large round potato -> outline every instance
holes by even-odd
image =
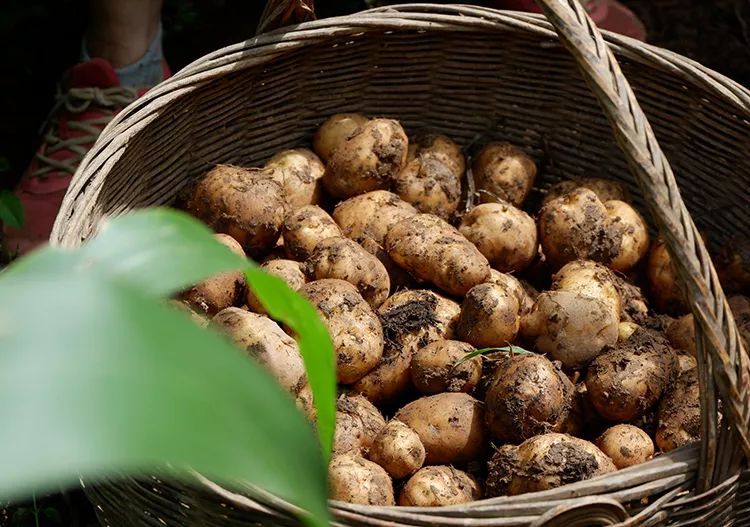
[[[375,438],[369,453],[369,458],[384,468],[393,478],[400,479],[411,475],[422,467],[426,456],[425,449],[418,435],[410,428],[398,420],[390,420]]]
[[[290,210],[295,210],[305,205],[316,204],[320,201],[320,181],[326,168],[319,158],[311,151],[305,148],[299,148],[278,152],[264,165],[264,169],[283,187]]]
[[[337,399],[336,410],[336,422],[333,443],[333,454],[354,453],[365,456],[373,445],[375,440],[386,424],[383,417],[374,405],[362,396],[354,394],[343,394]]]
[[[358,455],[350,454],[333,456],[329,466],[329,499],[358,504],[384,506],[395,505],[392,481],[390,477],[382,467]]]
[[[366,116],[356,113],[339,113],[328,118],[316,131],[313,138],[313,148],[323,161],[327,161],[336,149],[346,142],[359,128],[369,120]]]
[[[605,266],[589,260],[574,260],[561,268],[553,277],[552,290],[559,291],[567,291],[598,299],[610,306],[618,319],[621,317],[622,299],[616,284],[615,274]]]
[[[463,504],[481,499],[482,494],[479,484],[472,476],[465,472],[448,466],[430,466],[420,470],[409,479],[399,494],[398,504],[402,506],[429,507],[436,507]]]
[[[378,243],[382,244],[389,229],[399,221],[417,214],[417,210],[411,205],[389,191],[379,190],[355,196],[339,203],[333,211],[333,218],[346,236],[360,243],[368,239],[372,239]]]
[[[604,454],[611,458],[616,467],[620,469],[639,464],[649,460],[655,453],[654,443],[647,433],[635,426],[628,424],[620,424],[609,428],[598,438],[596,444]]]
[[[491,203],[498,199],[505,200],[518,207],[522,205],[533,185],[537,172],[536,164],[527,154],[520,149],[510,144],[496,142],[484,146],[474,158],[472,169],[475,185],[481,201],[485,203]]]
[[[517,296],[505,286],[494,283],[487,282],[478,285],[469,290],[463,300],[457,331],[461,339],[477,347],[495,347],[504,346],[508,343],[514,341],[518,333],[520,324],[520,307]]]
[[[283,229],[284,246],[287,256],[291,259],[303,262],[309,259],[317,244],[327,238],[342,236],[341,230],[332,218],[321,208],[315,205],[309,205],[300,208],[287,216],[284,222]]]

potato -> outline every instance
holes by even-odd
[[[484,412],[482,403],[465,393],[443,393],[418,399],[406,405],[397,412],[395,417],[414,430],[419,436],[426,450],[426,464],[453,464],[477,459],[485,446]]]
[[[671,388],[662,399],[658,408],[658,425],[655,438],[656,444],[662,452],[667,452],[693,442],[700,440],[701,433],[700,388],[697,368],[681,373]]]
[[[238,308],[230,307],[219,312],[211,321],[211,326],[218,329],[229,337],[235,344],[257,360],[271,375],[275,377],[281,386],[293,395],[298,395],[307,384],[306,370],[297,344],[294,339],[285,333],[277,323],[264,316],[246,311]]]
[[[549,201],[541,208],[538,221],[539,235],[544,254],[553,268],[558,268],[574,260],[592,260],[607,265],[618,256],[622,242],[623,230],[613,228],[607,209],[594,192],[584,188],[579,188],[569,193]]]
[[[292,290],[296,291],[306,283],[306,279],[302,264],[293,260],[281,259],[275,259],[271,260],[267,260],[259,267],[267,272],[282,279]],[[265,308],[252,290],[250,285],[247,289],[246,300],[247,305],[250,310],[262,314],[266,314]]]
[[[316,131],[313,138],[313,148],[323,161],[327,161],[331,157],[332,153],[357,131],[360,127],[366,123],[369,119],[363,115],[356,113],[340,113],[329,117]]]
[[[697,367],[697,360],[694,355],[690,355],[683,353],[677,353],[676,360],[677,358],[677,374],[681,374],[683,372]]]
[[[304,296],[317,308],[331,336],[336,355],[337,377],[340,383],[350,384],[359,380],[377,365],[383,354],[383,333],[378,318],[353,285],[345,281],[337,279],[325,279],[308,282],[298,291]]]
[[[386,424],[382,415],[368,400],[360,395],[351,394],[343,394],[337,399],[336,424],[333,442],[333,455],[353,453],[365,456],[373,445],[376,438]]]
[[[481,489],[477,481],[467,473],[449,466],[429,466],[421,469],[409,479],[399,494],[398,504],[402,506],[433,507],[456,505],[478,500],[482,497]]]
[[[284,245],[287,256],[291,259],[304,262],[308,260],[318,243],[325,239],[343,235],[339,227],[325,211],[316,205],[309,205],[300,208],[289,215],[284,221],[283,230]]]
[[[627,341],[620,343],[615,347],[605,351],[591,362],[586,373],[585,381],[590,400],[600,415],[614,421],[630,421],[640,417],[653,407],[668,387],[677,365],[675,352],[663,337],[657,333],[642,328],[637,330]]]
[[[413,474],[423,466],[426,455],[424,447],[416,432],[403,423],[397,420],[390,420],[381,430],[374,440],[369,453],[370,460],[381,466],[395,479],[405,478]]]
[[[422,394],[431,395],[444,392],[458,392],[471,393],[479,382],[482,371],[481,358],[478,356],[458,364],[458,362],[475,349],[470,344],[454,340],[437,340],[420,348],[415,352],[410,365],[411,380],[417,390]]]
[[[676,271],[671,262],[671,257],[663,241],[657,241],[651,248],[646,267],[646,274],[653,303],[660,312],[671,314],[680,314],[689,311],[687,302],[680,288]]]
[[[499,362],[485,397],[485,414],[488,427],[493,436],[503,442],[510,443],[519,443],[538,434],[560,431],[565,424],[572,407],[575,389],[570,380],[551,362],[540,354],[510,355]]]
[[[228,307],[235,305],[245,291],[246,283],[244,272],[240,270],[226,272],[210,277],[186,290],[180,296],[183,301],[193,309],[211,316]],[[215,239],[227,247],[234,253],[244,258],[246,257],[245,253],[239,243],[230,236],[225,234],[216,234]]]
[[[257,258],[273,248],[280,234],[287,208],[284,190],[280,184],[274,180],[267,171],[259,169],[249,169],[228,165],[218,165],[198,181],[193,189],[186,206],[187,211],[207,224],[217,232],[230,235],[241,245],[249,256]]]
[[[392,226],[386,235],[384,247],[393,261],[406,270],[417,279],[429,281],[450,294],[463,295],[471,288],[488,280],[490,276],[490,266],[485,257],[451,225],[436,216],[425,214],[420,214],[405,219]]]
[[[597,440],[596,444],[602,452],[610,458],[618,469],[630,467],[644,462],[652,458],[655,450],[654,443],[646,432],[635,426],[628,424],[618,424],[607,429]]]
[[[548,189],[543,200],[543,204],[572,191],[578,188],[584,187],[592,191],[596,194],[600,201],[605,202],[612,200],[617,200],[629,202],[629,198],[627,190],[623,184],[614,180],[589,177],[560,181]]]
[[[392,293],[404,289],[411,289],[415,287],[415,281],[408,272],[397,265],[390,257],[382,246],[372,238],[365,238],[360,244],[366,251],[376,257],[382,263],[388,274]]]
[[[352,387],[355,392],[360,393],[376,404],[389,402],[403,393],[409,387],[411,378],[409,367],[414,353],[418,348],[436,340],[452,338],[460,310],[458,304],[433,292],[424,290],[406,290],[395,293],[380,306],[378,313],[382,325],[385,342],[384,354],[377,366]]]
[[[386,190],[391,187],[394,177],[404,168],[408,147],[408,139],[402,127],[397,121],[388,119],[372,119],[356,129],[348,139],[331,153],[322,181],[325,188],[333,197],[346,198],[376,190]]]
[[[721,282],[723,288],[726,292],[741,293],[750,293],[750,238],[744,237],[737,239],[733,239],[726,243],[715,259],[716,270]]]
[[[392,480],[385,470],[378,465],[355,454],[345,454],[332,457],[329,467],[329,499],[364,505],[390,506],[395,505]]]
[[[538,351],[548,354],[552,360],[560,360],[565,368],[574,369],[584,366],[593,359],[607,346],[612,346],[617,342],[619,321],[610,305],[599,299],[568,291],[553,291],[540,294],[531,312],[522,319],[521,330],[524,337],[533,342]]]
[[[461,196],[461,181],[466,166],[460,147],[445,136],[429,135],[418,139],[410,144],[405,167],[394,177],[394,191],[403,200],[415,206],[420,212],[433,214],[446,220],[450,220],[458,208]]]
[[[629,282],[616,273],[612,273],[614,284],[618,291],[620,296],[621,302],[620,312],[621,320],[632,322],[640,325],[645,323],[649,316],[649,308],[645,296],[639,287]]]
[[[365,300],[371,307],[376,308],[388,297],[390,289],[390,278],[387,271],[382,263],[353,240],[343,237],[333,237],[325,239],[318,243],[310,258],[308,265],[312,279],[317,280],[331,278],[344,280],[354,285]]]
[[[535,300],[539,293],[531,286],[527,283],[523,282],[512,275],[505,273],[501,273],[491,268],[490,278],[488,282],[503,286],[515,295],[519,303],[520,309],[520,314],[524,315],[532,309]]]
[[[333,211],[333,218],[346,236],[360,243],[368,239],[372,239],[378,243],[382,244],[389,229],[399,221],[418,214],[417,210],[411,205],[402,200],[396,195],[388,191],[378,190],[353,197],[339,203]]]
[[[650,241],[647,224],[639,213],[631,206],[623,201],[615,200],[609,200],[604,203],[613,229],[620,233],[617,237],[621,239],[619,249],[616,256],[608,263],[609,267],[617,271],[626,272],[634,268],[643,258],[649,250]]]
[[[497,202],[482,204],[473,208],[462,218],[459,230],[468,240],[475,244],[481,253],[486,257],[493,268],[503,272],[517,272],[526,269],[536,257],[538,244],[537,239],[537,227],[533,218],[526,213],[503,200]]]
[[[619,320],[621,314],[621,306],[622,300],[615,281],[615,275],[609,268],[595,262],[587,260],[575,260],[563,266],[553,277],[552,290],[559,291],[567,291],[598,299],[606,303],[613,311]]]
[[[532,159],[520,149],[507,143],[494,142],[484,146],[478,153],[474,159],[472,167],[473,176],[478,194],[482,203],[491,203],[499,199],[509,202],[519,208],[526,198],[532,187],[537,173],[536,165]]]
[[[632,322],[620,322],[618,326],[618,342],[623,342],[629,339],[633,334],[640,326]]]
[[[311,150],[304,148],[300,148],[281,151],[275,154],[263,167],[284,189],[286,201],[292,211],[306,205],[319,203],[321,190],[320,183],[325,167],[319,158]]]
[[[566,434],[550,433],[530,438],[516,448],[513,456],[512,446],[503,448],[489,461],[487,481],[488,494],[492,488],[493,495],[499,492],[512,496],[555,488],[568,484],[588,479],[615,471],[616,467],[611,460],[592,443]]]
[[[477,347],[496,347],[503,346],[515,339],[518,333],[520,324],[520,308],[517,296],[504,286],[492,283],[484,283],[476,286],[467,292],[461,307],[461,312],[457,327],[458,334],[461,339]]]
[[[687,314],[673,320],[666,328],[665,335],[674,349],[686,352],[690,355],[696,356],[696,348],[694,318],[692,314]]]

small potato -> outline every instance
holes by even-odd
[[[680,314],[689,311],[687,302],[679,286],[677,275],[671,261],[671,257],[663,241],[658,241],[652,246],[646,266],[646,274],[653,303],[660,312],[670,314]]]
[[[382,467],[355,454],[345,454],[332,457],[329,467],[329,499],[352,503],[366,505],[389,506],[395,505],[392,480]]]
[[[531,312],[523,318],[521,327],[522,333],[526,339],[533,341],[538,351],[549,354],[551,359],[560,361],[565,368],[572,369],[584,366],[597,356],[606,346],[612,346],[617,342],[619,320],[610,305],[598,299],[567,291],[553,291],[540,294]]]
[[[293,260],[279,259],[267,260],[259,267],[265,271],[284,280],[291,289],[296,291],[306,283],[306,279],[302,264]],[[254,312],[262,314],[266,314],[265,308],[252,290],[251,286],[247,288],[246,302],[249,309]]]
[[[314,280],[332,278],[344,280],[354,285],[365,300],[371,307],[376,308],[388,297],[390,289],[390,278],[387,271],[382,263],[353,240],[343,237],[335,237],[325,239],[318,243],[308,262],[310,274]]]
[[[533,218],[523,211],[502,200],[497,202],[482,204],[473,208],[462,218],[459,230],[468,240],[475,244],[481,253],[486,257],[493,268],[503,272],[517,272],[526,269],[536,257],[538,245],[537,238],[537,227]]]
[[[645,462],[653,457],[655,450],[654,443],[646,432],[635,426],[627,424],[618,424],[606,430],[598,439],[596,443],[600,450],[612,460],[617,469],[625,468]]]
[[[499,199],[507,201],[517,207],[521,206],[533,186],[537,171],[536,165],[532,159],[520,149],[507,143],[494,142],[483,147],[473,160],[472,170],[477,192],[482,203],[491,203]]]
[[[495,438],[508,443],[519,443],[538,434],[561,431],[565,424],[572,407],[575,388],[569,379],[548,359],[539,354],[510,355],[499,362],[485,398],[485,414],[489,430]]]
[[[308,260],[318,243],[327,238],[342,236],[341,230],[332,218],[322,209],[315,205],[309,205],[300,208],[289,215],[284,221],[283,230],[284,245],[288,258],[303,262]]]
[[[578,188],[584,187],[594,192],[603,203],[612,200],[617,200],[629,202],[629,198],[627,190],[623,184],[614,180],[588,177],[578,179],[561,181],[552,186],[548,189],[544,199],[543,204],[572,191]]]
[[[283,187],[271,177],[269,172],[259,169],[249,169],[228,165],[218,165],[197,182],[187,203],[186,210],[212,227],[214,231],[230,235],[240,244],[248,255],[254,258],[258,258],[273,248],[280,234],[285,215],[288,207]]]
[[[580,188],[547,202],[540,210],[538,222],[540,240],[544,254],[554,268],[559,268],[574,260],[592,260],[607,265],[618,256],[622,241],[622,231],[613,227],[606,207],[593,192],[585,188]]]
[[[436,216],[425,214],[420,214],[405,219],[392,226],[385,238],[384,246],[392,260],[419,280],[429,281],[450,294],[463,295],[471,288],[488,280],[490,276],[490,266],[486,259],[474,245],[449,224]]]
[[[317,204],[320,200],[320,181],[326,168],[321,161],[311,150],[303,148],[279,151],[264,166],[264,170],[270,173],[271,177],[283,187],[287,202],[292,211],[306,205]]]
[[[524,315],[532,309],[535,300],[539,293],[531,286],[527,283],[523,282],[510,274],[497,272],[495,269],[491,269],[491,274],[488,282],[500,285],[504,287],[515,295],[519,303],[520,309],[520,314]]]
[[[405,478],[413,474],[423,466],[426,454],[424,447],[416,432],[403,423],[397,420],[390,420],[375,438],[369,453],[370,460],[381,466],[395,479]]]
[[[378,318],[353,285],[345,281],[336,279],[325,279],[308,282],[298,291],[304,296],[317,308],[331,336],[336,356],[338,382],[344,384],[355,383],[376,366],[383,355],[383,333]]]
[[[470,344],[454,340],[437,340],[420,348],[415,352],[410,365],[411,381],[421,394],[431,395],[444,392],[458,392],[471,393],[479,382],[482,371],[481,358],[478,356],[458,364],[458,362],[475,349]]]
[[[692,314],[686,314],[672,321],[666,328],[665,334],[670,344],[674,349],[683,351],[693,356],[696,356],[696,346],[695,335],[694,318]]]
[[[664,338],[657,333],[644,329],[639,329],[626,341],[605,351],[591,362],[586,373],[585,381],[590,400],[600,415],[614,421],[629,421],[637,419],[654,406],[668,387],[677,365],[675,353]]]
[[[307,384],[306,370],[297,344],[294,339],[285,333],[277,323],[266,317],[237,308],[231,307],[220,311],[211,321],[211,326],[218,329],[229,337],[235,344],[257,360],[268,372],[276,378],[281,386],[293,395],[298,395]]]
[[[186,290],[180,295],[182,300],[193,309],[211,316],[228,307],[235,305],[245,291],[246,283],[244,272],[239,270],[223,273],[210,277]],[[216,240],[223,244],[236,254],[244,258],[247,256],[239,243],[230,236],[225,234],[215,234]]]
[[[515,339],[518,333],[520,324],[520,308],[517,296],[504,286],[492,283],[484,283],[474,287],[467,292],[461,307],[461,312],[457,328],[458,335],[463,340],[477,347],[496,347],[503,346]]]
[[[700,387],[697,368],[681,373],[671,388],[662,399],[658,408],[658,425],[655,438],[657,447],[664,453],[701,439]]]
[[[390,402],[409,388],[411,378],[409,365],[416,350],[420,347],[440,339],[449,339],[453,337],[460,310],[458,304],[433,292],[424,290],[404,290],[394,294],[381,305],[378,312],[382,327],[385,341],[385,347],[383,356],[375,368],[352,387],[355,392],[360,393],[376,404]]]
[[[611,200],[604,203],[613,229],[619,232],[619,237],[621,241],[617,255],[608,263],[609,267],[617,271],[626,272],[634,268],[643,258],[649,250],[650,241],[647,224],[636,209],[623,201]]]
[[[621,307],[622,299],[616,286],[615,277],[611,270],[603,265],[587,260],[574,260],[561,268],[553,277],[552,290],[573,292],[598,299],[610,306],[618,319],[621,315]]]
[[[397,412],[395,417],[414,430],[419,436],[426,450],[426,464],[453,464],[477,459],[485,446],[484,412],[482,403],[465,393],[443,393],[418,399],[406,405]]]
[[[389,119],[372,119],[356,129],[348,139],[331,153],[322,181],[325,188],[332,195],[339,198],[347,198],[370,191],[387,189],[391,187],[394,177],[404,168],[408,147],[408,139],[402,127],[397,121]]]
[[[329,117],[316,131],[313,138],[313,148],[323,161],[327,161],[335,150],[349,139],[360,127],[366,123],[369,119],[363,115],[356,113],[340,113]]]
[[[418,214],[417,210],[410,204],[400,199],[397,195],[385,190],[378,190],[353,197],[339,203],[333,211],[333,218],[346,236],[359,243],[371,239],[382,244],[389,229],[399,221]]]
[[[480,486],[476,480],[467,473],[449,466],[429,466],[421,469],[409,479],[399,494],[398,505],[403,506],[426,507],[436,507],[463,504],[481,499],[482,495]]]
[[[333,442],[333,455],[348,453],[354,453],[360,455],[366,455],[369,451],[378,435],[386,425],[384,418],[377,409],[365,398],[360,395],[342,394],[337,401],[336,424]]]

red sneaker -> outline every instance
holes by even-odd
[[[55,104],[45,125],[42,143],[15,191],[24,207],[25,225],[20,229],[5,226],[3,246],[11,254],[24,254],[49,240],[53,224],[73,175],[85,154],[93,145],[102,130],[115,114],[144,93],[148,88],[122,87],[113,67],[104,59],[97,58],[78,64],[67,72],[62,83],[66,90],[58,93]],[[163,62],[164,78],[169,76],[168,66]]]

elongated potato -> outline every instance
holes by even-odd
[[[617,200],[629,202],[629,196],[627,190],[623,184],[614,180],[589,177],[561,181],[550,187],[546,192],[543,204],[572,191],[578,188],[584,187],[594,192],[603,203],[612,200]]]
[[[361,114],[355,113],[340,113],[332,116],[322,123],[315,133],[313,139],[313,148],[323,161],[327,161],[335,150],[343,144],[364,124],[370,119]]]
[[[384,506],[395,505],[392,480],[385,470],[378,465],[358,455],[350,454],[333,456],[329,466],[329,499],[358,504]]]
[[[446,392],[458,392],[471,393],[479,382],[482,371],[481,357],[475,357],[458,364],[466,355],[474,350],[473,346],[464,342],[453,340],[436,340],[417,350],[411,360],[410,371],[412,382],[419,392],[428,395]]]
[[[670,255],[664,242],[659,240],[651,248],[646,267],[646,274],[653,303],[660,312],[675,315],[685,313],[689,311],[686,299],[680,289],[677,274],[672,264]]]
[[[461,307],[461,312],[457,328],[457,332],[461,339],[477,347],[499,347],[515,340],[519,330],[520,322],[520,307],[517,296],[504,286],[488,282],[475,286],[467,292]]]
[[[623,272],[631,271],[649,251],[650,239],[646,223],[637,210],[624,201],[616,200],[611,200],[604,202],[610,221],[611,228],[619,232],[620,244],[617,254],[608,264],[612,269]]]
[[[402,170],[405,163],[408,149],[408,139],[402,127],[397,121],[388,119],[373,119],[358,127],[349,138],[331,153],[322,181],[325,188],[332,195],[339,198],[347,198],[370,191],[390,188],[394,177]]]
[[[372,239],[378,243],[382,244],[389,229],[399,221],[417,214],[417,210],[410,204],[400,199],[397,195],[385,190],[377,190],[353,197],[339,203],[333,211],[333,218],[346,236],[360,243],[368,239]]]
[[[306,205],[317,204],[320,200],[320,181],[326,168],[321,161],[310,149],[302,148],[278,151],[264,166],[264,170],[270,173],[271,177],[283,187],[287,203],[292,211]]]
[[[266,260],[260,267],[265,271],[284,280],[291,289],[296,291],[306,283],[306,279],[302,264],[292,260],[282,259]],[[266,314],[265,308],[250,287],[247,288],[246,302],[249,309],[254,312],[262,314]]]
[[[430,466],[420,470],[409,479],[399,494],[398,504],[402,506],[433,507],[456,505],[481,499],[482,494],[480,485],[472,476],[465,472],[448,466]]]
[[[426,450],[426,464],[453,464],[477,459],[485,446],[484,412],[481,403],[469,395],[462,393],[443,393],[418,399],[406,405],[397,412],[395,417],[414,430],[419,436]]]
[[[342,236],[341,230],[332,218],[322,209],[315,205],[309,205],[300,208],[285,218],[283,229],[284,247],[289,258],[303,262],[309,259],[317,244],[327,238]]]
[[[635,426],[627,424],[620,424],[607,429],[598,439],[596,444],[604,454],[611,458],[616,467],[620,469],[642,463],[653,457],[655,449],[653,441],[646,432]]]
[[[316,307],[330,333],[336,354],[337,376],[340,383],[347,384],[355,383],[376,366],[383,354],[383,333],[378,318],[353,285],[345,281],[336,279],[325,279],[309,282],[298,291]]]
[[[621,317],[622,299],[618,290],[614,273],[605,266],[589,260],[574,260],[561,268],[553,277],[552,289],[556,291],[570,291],[601,300],[610,306],[618,319]]]
[[[336,423],[333,444],[333,454],[354,453],[360,455],[367,455],[375,440],[386,424],[382,415],[366,398],[355,394],[343,394],[338,397],[336,408]]]
[[[426,454],[424,447],[416,432],[403,423],[397,420],[391,420],[381,430],[374,440],[369,453],[370,460],[381,466],[395,479],[405,478],[413,474],[423,466]]]
[[[478,153],[473,161],[472,170],[477,192],[483,203],[490,203],[498,199],[505,200],[518,207],[524,202],[533,185],[537,172],[536,165],[532,159],[520,149],[507,143],[494,142],[484,146]]]
[[[343,237],[334,237],[325,239],[318,243],[310,258],[308,265],[312,278],[316,280],[331,278],[344,280],[354,285],[365,300],[371,307],[376,308],[388,297],[390,289],[390,278],[387,271],[382,263],[353,240]]]
[[[436,216],[425,214],[420,214],[405,219],[392,226],[385,238],[385,249],[393,260],[417,279],[429,281],[450,294],[463,295],[471,288],[490,279],[490,266],[485,257],[462,235],[452,226]]]
[[[681,373],[671,388],[661,400],[658,409],[658,425],[655,438],[656,444],[662,452],[667,452],[685,445],[699,440],[701,435],[700,387],[697,368]]]

